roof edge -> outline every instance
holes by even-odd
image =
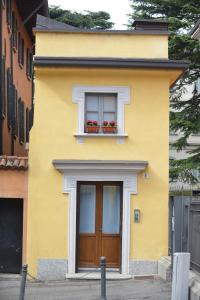
[[[41,67],[92,67],[105,68],[103,67],[110,68],[138,68],[161,69],[177,69],[186,70],[189,65],[189,61],[184,61],[164,59],[146,59],[140,58],[136,59],[126,58],[105,58],[73,57],[54,57],[34,56],[34,65]]]
[[[169,31],[155,30],[82,30],[84,29],[76,30],[72,30],[53,28],[41,28],[35,27],[34,26],[33,31],[34,34],[38,32],[51,33],[68,33],[81,34],[79,33],[86,34],[118,34],[137,35],[162,35],[169,36]]]

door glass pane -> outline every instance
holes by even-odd
[[[102,229],[103,233],[112,234],[118,234],[120,230],[120,186],[112,186],[107,185],[103,186],[103,220]]]
[[[79,229],[80,233],[95,233],[95,221],[96,201],[96,186],[94,185],[81,185],[80,188],[80,222]]]

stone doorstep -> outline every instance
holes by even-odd
[[[101,276],[100,272],[96,272],[93,271],[89,272],[83,272],[72,274],[66,274],[66,279],[75,280],[100,280]],[[126,280],[131,279],[134,277],[131,275],[124,275],[117,272],[113,272],[107,272],[106,275],[106,279],[109,280]]]
[[[152,275],[135,275],[133,276],[134,280],[154,280],[159,278],[160,277],[156,274]]]

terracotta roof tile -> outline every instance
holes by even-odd
[[[28,169],[28,157],[23,157],[11,156],[7,156],[3,155],[5,156],[0,156],[0,169],[13,169],[24,170]]]

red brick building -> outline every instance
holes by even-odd
[[[33,99],[33,85],[32,62],[32,57],[34,53],[34,37],[32,31],[36,24],[36,14],[48,16],[48,0],[0,0],[0,273],[16,273],[20,271],[22,262],[25,262],[26,252],[27,193],[28,163],[28,152],[29,134],[33,121],[33,112],[34,108]]]
[[[22,156],[27,155],[27,151],[29,139],[29,131],[32,125],[33,119],[32,80],[32,56],[34,52],[34,38],[32,33],[32,29],[35,25],[37,14],[48,15],[48,5],[47,1],[37,0],[32,1],[14,0],[0,0],[0,71],[1,69],[0,92],[0,155],[13,155]]]

